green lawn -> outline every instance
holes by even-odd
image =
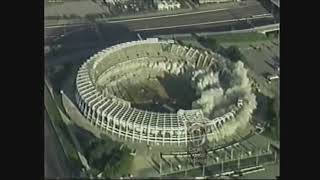
[[[212,38],[216,39],[218,43],[222,43],[233,42],[233,43],[240,42],[252,42],[263,41],[270,40],[274,39],[272,37],[268,37],[262,34],[254,32],[249,32],[251,33],[244,33],[230,34],[216,35],[206,37],[208,38]]]

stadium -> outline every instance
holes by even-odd
[[[79,68],[76,80],[76,101],[79,109],[84,116],[97,131],[113,136],[125,141],[144,143],[152,145],[170,145],[187,146],[189,142],[198,140],[197,134],[191,134],[188,130],[191,124],[199,123],[204,124],[208,140],[212,142],[217,142],[232,135],[237,129],[245,128],[250,122],[252,113],[256,106],[255,96],[251,91],[250,81],[242,62],[232,63],[218,54],[202,49],[181,45],[172,40],[162,40],[155,38],[150,39],[128,42],[109,47],[92,56]],[[159,88],[165,79],[174,80],[174,84],[178,84],[180,93],[175,94],[180,98],[174,97],[166,91],[166,87]],[[187,82],[189,85],[184,86]]]

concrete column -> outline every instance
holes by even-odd
[[[133,129],[132,142],[134,142],[135,133],[135,129],[136,121],[138,118],[141,112],[139,110],[139,112],[136,117],[134,121],[133,122]]]
[[[224,160],[222,160],[221,165],[221,172],[224,172]]]
[[[209,55],[206,55],[202,63],[202,67],[206,67],[204,66],[206,65],[209,58]]]
[[[134,111],[132,111],[131,114],[130,114],[128,119],[126,119],[126,126],[125,124],[126,128],[125,140],[127,140],[129,130],[128,125],[129,120],[131,119],[134,113]]]
[[[196,63],[196,67],[199,67],[199,65],[203,57],[203,54],[201,52]]]
[[[118,119],[119,114],[123,111],[122,110],[126,108],[126,105],[122,105],[122,106],[119,111],[118,111],[114,117],[114,120],[117,121],[118,121],[119,127],[118,135],[119,139],[122,131],[122,130],[120,122],[120,120],[123,115],[123,113],[121,117],[121,114],[119,118]],[[114,126],[115,128],[115,124],[114,122]]]
[[[106,130],[108,131],[110,121],[111,121],[110,113],[107,113],[110,109],[111,108],[113,107],[113,103],[112,103],[103,111],[103,115],[106,117],[107,125]]]
[[[224,159],[226,162],[227,158],[227,152],[225,151],[224,153],[225,155]]]
[[[109,100],[106,101],[101,105],[98,107],[97,112],[101,115],[101,119],[100,119],[102,122],[103,118],[102,120],[103,114],[103,108],[111,101]]]
[[[80,102],[80,108],[81,112],[84,112],[84,108],[85,104],[82,99],[81,101],[80,99],[79,104]]]
[[[259,152],[256,156],[256,166],[258,166],[259,162],[259,154],[260,156]]]
[[[187,122],[183,122],[186,124],[184,124],[185,128],[184,126],[185,132],[185,143],[187,147],[188,144],[188,132],[187,134],[188,130]]]
[[[115,127],[115,123],[116,125],[115,121],[117,121],[116,116],[112,116],[114,117],[110,116],[108,116],[112,118],[110,118],[110,122],[111,120],[113,122],[112,127],[112,134],[113,136],[116,128]],[[110,113],[110,114],[117,109],[117,105]],[[108,123],[109,125],[109,120]]]
[[[165,143],[165,140],[166,136],[165,138],[166,134],[166,132],[163,127],[162,134],[162,145],[166,144]]]
[[[140,133],[139,141],[141,144],[143,133],[144,127],[143,123],[144,125],[145,116],[146,118],[146,113],[144,113],[143,116],[142,121],[140,125],[141,130]]]
[[[163,154],[159,153],[159,166],[160,166],[159,168],[160,178],[162,174],[162,155]]]
[[[117,137],[120,137],[120,135],[123,131],[122,126],[120,122],[121,122],[125,121],[125,135],[127,131],[127,123],[128,119],[124,119],[124,118],[127,114],[129,110],[129,108],[127,108],[119,120],[119,128],[120,126],[119,131],[119,136]]]
[[[155,135],[156,139],[155,142],[157,145],[158,141],[158,125],[160,124],[158,124],[160,117],[160,113],[157,113],[157,116],[155,129],[156,133]]]
[[[86,118],[87,116],[88,107],[87,104],[84,104],[84,109],[83,113]]]
[[[96,95],[96,97],[95,98],[90,100],[88,103],[88,104],[91,108],[90,107],[91,111],[91,116],[89,118],[93,120],[94,120],[94,116],[96,112],[95,109],[96,111],[96,106],[100,101],[101,103],[101,99],[99,102],[98,100],[101,96]]]
[[[180,137],[181,133],[179,129],[179,128],[175,131],[177,131],[178,143],[179,146],[180,144]]]
[[[95,118],[94,116],[92,117],[96,122],[99,118],[100,113],[99,110],[98,112],[99,108],[105,100],[102,96],[100,96],[100,100],[96,103],[93,105],[94,112],[96,116]]]
[[[191,58],[195,58],[194,57],[198,52],[198,50],[195,50],[191,57]]]
[[[231,160],[233,160],[233,147],[231,150]]]
[[[99,121],[99,124],[97,123],[98,125],[97,125],[100,130],[102,130],[103,129],[103,125],[105,125],[105,121],[107,117],[103,115],[102,114],[101,121]],[[100,125],[99,125],[100,124]],[[105,131],[106,131],[106,130]]]
[[[173,142],[173,132],[174,134],[173,129],[173,121],[171,116],[169,116],[170,120],[170,125],[171,123],[170,128],[170,134],[169,132],[170,136],[170,144],[174,143]]]
[[[133,120],[132,128],[133,132],[132,133],[132,142],[134,142],[134,137],[135,139],[134,135],[135,137],[135,124]]]
[[[179,51],[181,47],[179,44],[177,47],[176,53],[178,56]]]
[[[151,134],[150,131],[151,133],[151,122],[153,118],[155,115],[154,113],[151,113],[150,119],[147,126],[147,144],[149,144],[149,142]]]
[[[86,117],[89,121],[90,123],[91,121],[92,107],[88,106],[88,110],[89,108],[87,115],[87,117]]]
[[[238,164],[238,169],[240,169],[240,165],[241,155],[242,152],[241,151],[239,156],[238,154],[238,163],[237,166]]]

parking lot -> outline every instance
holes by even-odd
[[[275,157],[273,151],[271,147],[268,140],[262,136],[258,135],[254,135],[249,138],[243,141],[235,143],[231,145],[208,152],[207,157],[207,165],[206,170],[209,176],[216,173],[223,172],[255,166],[259,164],[263,164],[267,162],[273,162]],[[196,163],[196,166],[193,166],[190,156],[186,155],[163,155],[161,162],[162,174],[167,175],[165,174],[180,173],[178,174],[184,173],[187,168],[189,175],[202,170],[198,169],[202,166]],[[202,175],[199,172],[198,175]]]
[[[239,47],[240,50],[246,58],[248,65],[250,69],[249,73],[258,83],[261,87],[263,93],[271,97],[273,97],[275,93],[279,90],[279,82],[277,79],[270,84],[267,83],[266,76],[268,75],[281,74],[276,69],[275,63],[276,64],[280,65],[279,41],[280,40],[275,38],[274,39],[254,42],[246,42],[226,43],[222,43],[223,47],[227,47],[231,45],[235,45]]]
[[[90,0],[86,0],[84,1],[67,1],[63,3],[52,3],[44,8],[45,16],[49,16],[66,15],[68,16],[73,14],[78,16],[83,17],[87,14],[105,13],[108,12],[108,9],[101,7],[98,3],[94,3],[94,2]]]

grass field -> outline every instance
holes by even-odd
[[[240,42],[252,42],[265,41],[274,39],[274,37],[268,37],[262,34],[254,32],[249,32],[251,33],[243,33],[231,34],[219,35],[207,36],[207,38],[211,38],[216,39],[218,43],[222,43],[233,42],[233,43]]]

